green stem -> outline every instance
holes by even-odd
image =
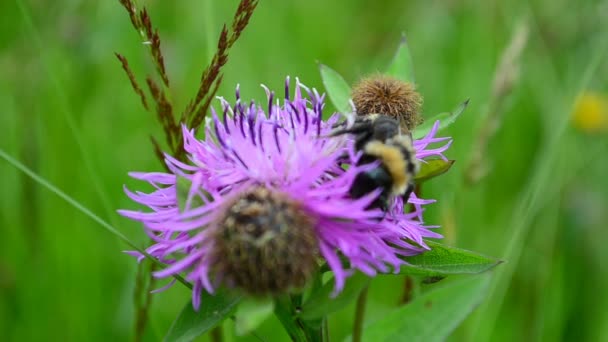
[[[361,292],[358,297],[356,305],[355,317],[353,329],[353,337],[352,342],[361,342],[364,318],[366,306],[368,291],[368,286],[366,286]]]
[[[414,281],[412,277],[410,276],[406,276],[404,281],[403,292],[400,302],[401,306],[408,303],[412,300],[414,292]]]
[[[282,296],[275,299],[275,314],[292,340],[296,342],[308,342],[309,340],[304,327],[301,321],[295,317],[295,313],[292,306],[291,300],[289,296]]]
[[[139,263],[137,267],[134,290],[133,291],[133,295],[135,311],[134,328],[134,341],[138,342],[142,341],[143,337],[144,327],[141,318],[143,305],[142,300],[142,293],[144,288],[145,270],[144,263]]]
[[[212,329],[210,333],[210,338],[212,342],[222,342],[223,340],[223,336],[222,325],[220,324]]]
[[[327,318],[324,318],[322,321],[322,328],[321,326],[322,332],[322,340],[323,342],[327,342],[329,341],[329,337],[328,322]]]
[[[136,342],[143,341],[145,330],[148,321],[149,313],[148,315],[153,300],[152,291],[156,285],[156,280],[153,276],[154,271],[156,271],[158,265],[154,263],[149,264],[148,272],[145,271],[145,263],[140,263],[138,266],[138,271],[136,277],[136,283],[134,291],[134,300],[136,309],[135,312],[135,337],[134,339]]]
[[[404,280],[403,291],[399,304],[402,305],[410,302],[413,297],[414,282],[412,276],[406,276]],[[414,189],[414,194],[419,198],[422,190],[422,184],[417,184]],[[405,210],[409,213],[413,212],[415,209],[412,205],[408,205]]]

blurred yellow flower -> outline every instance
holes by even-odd
[[[583,92],[577,100],[572,116],[572,122],[575,128],[585,133],[598,133],[608,131],[608,97],[601,94],[590,92]]]

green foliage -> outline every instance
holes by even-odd
[[[370,278],[361,273],[357,273],[348,279],[343,290],[336,296],[331,296],[335,286],[333,278],[311,294],[310,298],[305,302],[299,315],[303,320],[314,320],[322,318],[330,314],[343,308],[354,300],[361,290],[368,285]]]
[[[325,90],[338,112],[345,113],[349,113],[353,111],[350,103],[351,89],[349,85],[340,74],[329,67],[319,63],[319,68]]]
[[[275,304],[275,314],[281,323],[283,327],[287,332],[293,341],[300,342],[306,342],[308,338],[303,328],[295,314],[291,300],[286,296],[276,299]]]
[[[228,292],[219,291],[217,294],[211,295],[203,291],[201,302],[201,306],[198,312],[194,310],[191,301],[187,302],[171,326],[164,340],[167,342],[190,341],[199,336],[209,331],[220,323],[234,312],[238,304],[242,301],[242,297]],[[246,329],[251,322],[247,322],[241,329]]]
[[[431,118],[425,119],[425,122],[418,126],[416,128],[413,133],[414,138],[417,139],[423,138],[425,136],[430,132],[437,121],[440,121],[439,127],[437,132],[439,132],[446,128],[455,122],[458,117],[462,114],[468,105],[469,101],[470,100],[466,100],[455,109],[453,111],[441,113]]]
[[[444,341],[449,335],[482,300],[487,292],[490,278],[486,276],[480,277],[471,277],[458,280],[423,294],[409,303],[370,323],[363,331],[363,341]]]
[[[387,70],[386,73],[399,79],[405,82],[411,83],[415,83],[414,74],[413,63],[405,35],[406,34],[402,34],[401,40],[392,61]]]
[[[232,99],[238,83],[245,99],[263,100],[260,82],[275,90],[281,89],[285,75],[297,76],[306,85],[325,91],[315,59],[342,71],[347,81],[385,69],[401,31],[407,31],[411,57],[416,61],[416,86],[424,97],[424,113],[439,113],[468,97],[473,100],[464,116],[445,130],[455,141],[446,155],[459,163],[446,174],[423,184],[423,196],[440,200],[425,213],[426,224],[442,224],[440,231],[449,243],[503,258],[509,262],[496,268],[489,299],[448,338],[453,341],[574,340],[607,341],[608,297],[601,289],[608,287],[608,271],[598,266],[608,259],[608,251],[601,243],[607,240],[608,160],[599,157],[606,151],[606,135],[586,136],[568,127],[570,111],[579,92],[593,90],[605,97],[608,91],[606,55],[600,50],[607,40],[600,0],[580,2],[500,2],[489,16],[487,6],[470,7],[460,2],[430,6],[394,0],[379,2],[333,2],[310,0],[304,5],[262,1],[249,26],[232,51],[217,94]],[[128,58],[137,77],[153,72],[145,49],[118,2],[57,1],[45,7],[34,1],[0,1],[2,50],[0,96],[2,104],[0,147],[124,234],[135,246],[147,246],[141,226],[115,215],[116,208],[138,208],[125,197],[120,187],[141,188],[126,176],[128,171],[164,170],[150,149],[148,136],[161,134],[153,116],[143,110],[112,52],[119,51]],[[51,194],[0,159],[0,228],[0,329],[4,341],[68,340],[125,341],[133,337],[133,292],[135,261],[119,251],[132,249]],[[145,2],[162,38],[175,108],[183,108],[200,82],[200,72],[211,59],[223,22],[231,21],[235,2],[206,1],[162,2]],[[501,109],[505,113],[488,145],[487,159],[494,168],[472,188],[462,182],[468,161],[476,145],[480,124],[492,95],[492,78],[501,54],[510,37],[512,24],[523,13],[543,13],[530,16],[530,41],[522,57],[520,77]],[[192,293],[180,285],[154,295],[147,328],[163,336]],[[369,327],[385,316],[404,286],[386,276],[370,285],[366,322]],[[352,332],[353,302],[330,316],[330,340],[341,341]],[[280,322],[270,318],[255,330],[264,341],[279,340]],[[253,336],[235,337],[234,329],[225,329],[225,341],[260,341]],[[279,321],[290,321],[303,338],[289,306],[284,316],[274,306]]]
[[[416,175],[414,179],[416,183],[421,183],[443,174],[451,168],[455,161],[451,160],[433,159],[435,160],[427,160],[421,163],[420,171]]]
[[[405,258],[409,265],[402,266],[400,273],[405,274],[433,277],[461,274],[475,274],[484,272],[490,270],[502,261],[484,256],[480,254],[462,249],[447,246],[431,241],[426,241],[427,245],[432,249],[418,255]]]
[[[245,298],[239,305],[235,314],[236,334],[242,336],[251,332],[257,328],[262,323],[274,312],[274,301],[270,298],[264,298],[260,299],[254,298]]]

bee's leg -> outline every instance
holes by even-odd
[[[355,139],[355,148],[358,150],[362,150],[368,141],[372,138],[372,134],[368,131],[365,131],[358,134]]]
[[[408,184],[405,192],[402,196],[403,201],[403,205],[404,207],[406,206],[409,199],[414,190],[415,187],[413,183],[411,182],[409,183]]]
[[[342,126],[346,125],[346,121],[340,121],[342,122],[338,122],[331,125],[331,129],[332,128],[334,129],[339,127]]]
[[[358,134],[367,131],[371,131],[371,124],[366,122],[361,122],[363,123],[356,123],[350,127],[342,129],[337,130],[330,133],[329,136],[336,136],[346,134]]]
[[[389,209],[388,201],[383,201],[381,205],[380,204],[380,208],[382,211],[382,216],[379,221],[383,221],[386,217],[387,213],[388,213]]]

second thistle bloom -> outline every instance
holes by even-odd
[[[356,175],[376,165],[357,166],[358,155],[348,137],[326,138],[340,117],[334,114],[326,122],[322,118],[324,97],[298,83],[291,99],[288,79],[283,103],[275,101],[274,94],[267,90],[268,102],[262,107],[253,102],[243,103],[237,88],[236,102],[232,105],[222,99],[223,116],[221,120],[214,111],[203,140],[196,139],[194,132],[184,128],[185,149],[189,160],[185,164],[167,155],[166,160],[170,173],[132,173],[133,177],[149,182],[157,189],[150,194],[126,191],[133,200],[148,207],[149,212],[121,211],[123,215],[143,223],[146,231],[155,241],[146,251],[170,266],[154,275],[161,278],[183,273],[194,284],[193,301],[195,307],[199,307],[201,290],[211,292],[222,283],[255,295],[275,294],[302,289],[316,270],[320,259],[324,259],[334,273],[336,293],[341,290],[347,277],[356,269],[369,275],[398,269],[404,262],[401,257],[416,254],[426,248],[423,238],[441,236],[422,224],[422,205],[430,202],[413,197],[410,201],[416,209],[410,213],[403,213],[403,203],[395,201],[388,216],[382,222],[377,219],[383,215],[379,210],[365,210],[379,192],[357,199],[351,198],[348,194]],[[414,142],[418,158],[434,155],[441,156],[447,146],[434,150],[427,149],[428,144],[439,142],[433,130],[424,140]],[[180,183],[188,185],[185,195],[179,195]],[[339,166],[346,156],[350,167],[346,168]],[[408,240],[422,247],[411,245]]]

